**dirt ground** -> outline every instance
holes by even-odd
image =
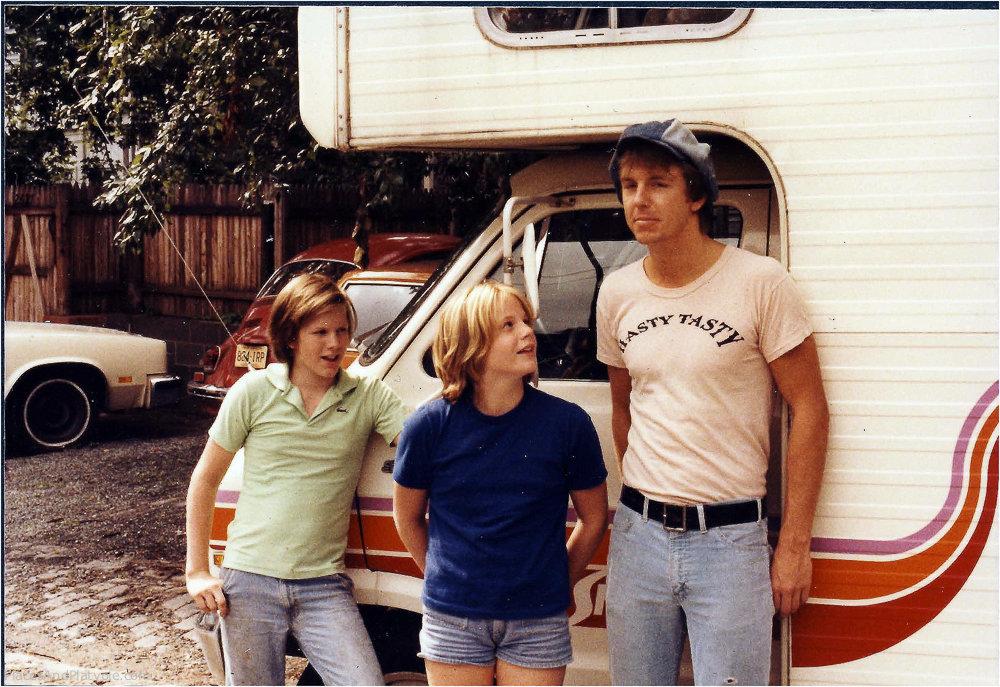
[[[189,399],[171,408],[105,416],[89,444],[61,452],[28,456],[4,455],[4,684],[210,684],[211,678],[193,632],[197,611],[184,590],[184,500],[189,476],[202,450],[212,418]]]

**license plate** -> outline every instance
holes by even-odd
[[[238,344],[236,349],[235,368],[243,368],[262,369],[266,366],[267,360],[267,345],[248,345]]]

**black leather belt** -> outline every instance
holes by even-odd
[[[623,484],[619,503],[643,515],[644,505],[648,501],[647,517],[661,523],[665,529],[676,531],[699,530],[700,526],[697,506],[684,506],[667,504],[648,499],[640,491]],[[743,523],[756,522],[764,517],[766,511],[763,499],[724,504],[708,504],[703,506],[705,522],[707,528]]]

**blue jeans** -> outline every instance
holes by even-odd
[[[767,685],[769,678],[773,607],[769,566],[770,551],[766,536],[766,521],[682,532],[666,531],[662,525],[620,504],[614,519],[609,550],[607,605],[607,623],[612,682],[616,685],[676,685],[685,636],[689,634],[695,684]]]
[[[223,589],[230,611],[221,621],[227,685],[285,685],[285,652],[287,635],[292,634],[326,685],[384,685],[380,667],[371,642],[353,597],[353,582],[344,574],[309,579],[289,580],[222,568]]]

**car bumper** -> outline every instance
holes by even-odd
[[[155,375],[148,378],[149,394],[147,407],[150,408],[162,407],[176,403],[180,400],[183,394],[183,386],[181,378],[175,375]]]
[[[229,388],[223,388],[202,382],[195,382],[193,381],[188,383],[187,388],[188,395],[198,398],[216,401],[221,401],[225,396]]]

